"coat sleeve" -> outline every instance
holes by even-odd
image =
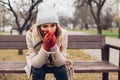
[[[57,51],[52,54],[51,53],[53,61],[55,65],[59,67],[60,66],[64,65],[66,61],[67,52],[68,38],[67,31],[64,31],[62,34],[62,39],[61,43],[63,48],[61,52],[60,50],[57,46]],[[64,40],[63,41],[63,39],[64,39]]]
[[[29,56],[29,59],[27,59],[27,64],[30,66],[31,65],[37,68],[39,68],[43,66],[48,58],[49,54],[41,47],[42,48],[38,51],[37,55],[34,49],[33,48],[32,35],[32,33],[28,32],[27,31],[26,40],[27,44],[28,52],[27,56]]]

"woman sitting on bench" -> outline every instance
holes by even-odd
[[[67,47],[68,37],[67,32],[59,26],[58,16],[57,16],[56,12],[48,7],[43,3],[41,3],[38,8],[37,18],[36,20],[36,24],[32,26],[30,30],[28,30],[26,37],[27,44],[28,50],[28,54],[26,58],[27,58],[27,66],[25,67],[25,71],[26,71],[28,75],[28,79],[30,77],[30,73],[32,73],[32,80],[45,80],[45,74],[48,73],[53,73],[55,76],[56,80],[68,80],[67,70],[66,69],[65,65],[66,63],[70,64],[74,64],[73,63],[68,57],[66,51]]]

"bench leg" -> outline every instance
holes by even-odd
[[[120,71],[118,71],[118,80],[120,80]]]
[[[102,73],[102,80],[108,80],[108,73]]]
[[[18,55],[22,55],[23,54],[23,50],[21,49],[18,50]]]

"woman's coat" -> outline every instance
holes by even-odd
[[[27,44],[28,52],[26,55],[26,58],[27,64],[24,69],[25,69],[25,70],[27,74],[28,78],[30,78],[31,70],[31,66],[38,68],[42,67],[45,64],[51,67],[54,66],[59,66],[57,67],[64,65],[66,61],[66,57],[67,55],[66,51],[67,47],[68,39],[67,31],[63,29],[59,26],[58,25],[58,30],[61,30],[58,32],[61,32],[59,36],[57,38],[57,50],[54,52],[49,52],[45,51],[42,45],[43,45],[43,39],[41,35],[39,33],[36,26],[33,25],[29,31],[28,29],[26,36],[26,40]],[[53,64],[50,63],[49,58],[48,60],[50,53],[53,61]]]

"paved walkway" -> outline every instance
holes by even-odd
[[[119,51],[118,51],[114,49],[110,49],[110,62],[111,62],[116,65],[118,65],[119,57]],[[101,59],[101,51],[96,49],[94,50],[88,50],[84,49],[85,52],[99,60]],[[106,39],[106,43],[112,44],[120,46],[120,39],[110,38],[107,37]],[[84,32],[70,32],[67,34],[76,34],[79,35],[77,34],[86,35]],[[97,54],[96,55],[96,53],[97,53]]]

